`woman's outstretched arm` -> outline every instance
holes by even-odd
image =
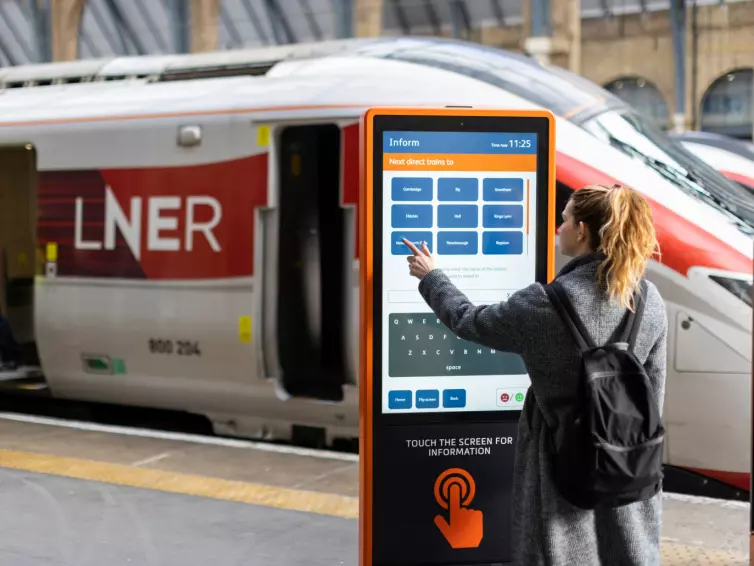
[[[526,325],[524,321],[528,309],[529,299],[537,292],[531,286],[512,294],[508,301],[487,305],[474,305],[452,282],[440,269],[435,269],[420,280],[419,292],[441,321],[456,335],[462,338],[497,350],[523,354],[522,332]]]
[[[536,309],[532,308],[538,294],[542,294],[541,288],[536,283],[511,295],[508,301],[495,304],[475,306],[469,300],[452,282],[445,273],[435,267],[434,259],[424,242],[421,251],[411,242],[404,238],[404,242],[413,254],[407,258],[410,266],[410,274],[420,279],[419,292],[438,317],[456,336],[490,348],[522,355],[525,343],[522,337],[527,326],[536,318]]]

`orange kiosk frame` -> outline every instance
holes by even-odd
[[[477,559],[476,555],[459,553],[448,545],[448,553],[431,557],[405,556],[376,559],[375,553],[386,540],[375,540],[374,491],[376,474],[380,473],[379,460],[385,458],[386,447],[384,442],[375,444],[375,427],[383,427],[380,412],[382,391],[375,391],[376,384],[381,384],[381,377],[374,375],[375,357],[381,355],[383,339],[374,316],[376,301],[381,301],[381,296],[375,296],[375,281],[383,274],[375,272],[375,264],[382,270],[382,261],[376,261],[377,254],[381,254],[390,234],[382,234],[382,226],[375,225],[375,207],[382,206],[382,145],[375,147],[378,132],[374,122],[387,117],[393,120],[390,129],[411,130],[418,124],[436,121],[427,132],[462,131],[464,123],[481,124],[480,120],[487,121],[481,131],[469,125],[467,131],[502,135],[536,131],[536,189],[537,248],[537,281],[547,284],[554,276],[555,202],[555,118],[549,111],[518,111],[464,107],[370,108],[361,118],[361,188],[359,212],[360,282],[360,393],[359,408],[360,448],[359,566],[392,566],[416,564],[436,565],[485,564],[504,564],[500,557]],[[504,426],[513,431],[507,438],[514,437],[520,410],[495,412],[507,419]],[[396,537],[408,536],[402,544],[417,544],[416,533],[400,531]],[[462,420],[472,412],[455,413],[454,429],[465,426]],[[512,466],[514,450],[511,445],[500,462]],[[455,498],[457,503],[461,491],[452,487],[442,487]],[[466,500],[474,497],[474,482],[469,476],[472,483],[467,486]],[[463,475],[464,469],[452,468],[439,475],[457,472]],[[407,127],[393,126],[404,119]],[[442,505],[437,492],[439,483],[435,483],[435,494]],[[386,508],[381,498],[378,502],[384,512]],[[435,517],[435,523],[441,531],[439,517]],[[484,495],[477,490],[477,502]],[[427,544],[436,545],[438,541],[434,540]],[[414,424],[405,428],[417,429]],[[422,300],[417,290],[418,301]]]

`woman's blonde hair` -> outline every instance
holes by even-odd
[[[644,274],[647,260],[655,253],[659,254],[659,245],[657,241],[650,207],[642,195],[632,188],[616,185],[608,187],[601,185],[590,185],[574,192],[571,198],[571,210],[575,223],[584,222],[587,227],[592,248],[606,256],[598,269],[598,280],[602,288],[606,290],[611,298],[617,297],[622,307],[634,310],[633,296]]]

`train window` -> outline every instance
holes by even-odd
[[[752,282],[746,280],[710,275],[710,279],[724,288],[748,305],[749,307],[753,307]]]

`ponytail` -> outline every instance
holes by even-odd
[[[598,282],[611,298],[617,298],[622,308],[634,309],[633,294],[638,287],[646,269],[646,262],[654,253],[659,251],[650,207],[642,195],[633,189],[617,185],[610,188],[594,184],[577,191],[572,196],[572,207],[576,223],[583,221],[588,227],[593,249],[606,257],[597,269]]]

